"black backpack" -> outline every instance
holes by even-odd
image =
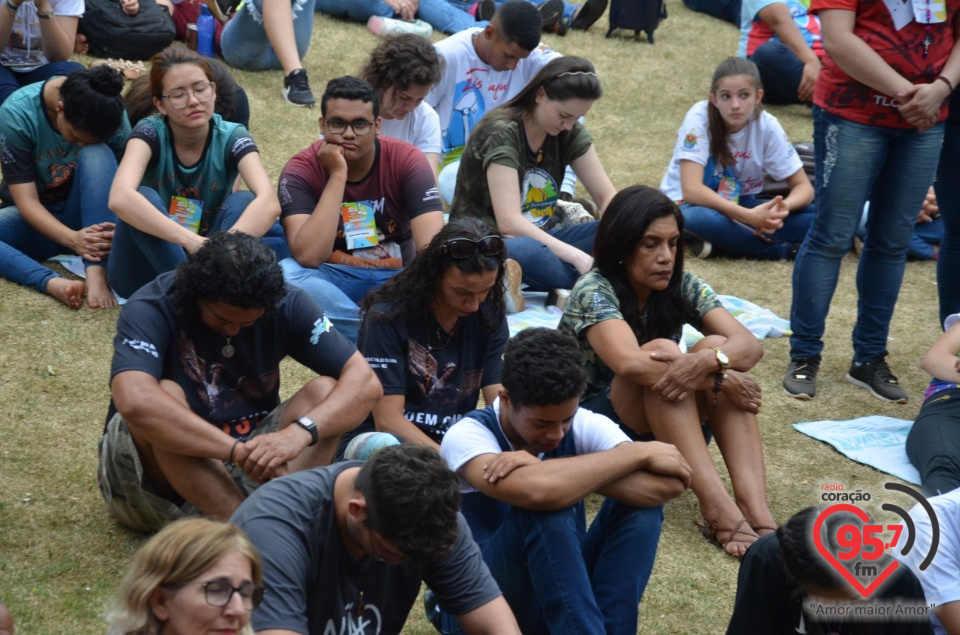
[[[139,12],[135,15],[131,16],[124,13],[119,0],[85,0],[86,9],[83,16],[79,21],[78,32],[86,36],[91,55],[103,58],[121,58],[129,60],[146,60],[172,43],[175,36],[175,26],[171,16],[154,0],[141,0]]]
[[[610,38],[616,29],[634,30],[635,37],[639,37],[640,31],[646,31],[647,39],[650,44],[654,44],[654,31],[659,25],[660,21],[667,18],[667,10],[664,0],[611,0],[609,14],[609,28],[605,37]]]

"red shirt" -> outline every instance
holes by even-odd
[[[912,12],[911,3],[897,0],[812,0],[811,13],[832,9],[856,11],[854,33],[880,55],[889,66],[912,83],[931,83],[940,75],[955,42],[953,19],[960,5],[960,0],[946,0],[947,20],[941,23],[925,24],[913,20],[897,31],[887,2],[904,5]],[[897,110],[898,103],[894,97],[882,94],[850,77],[826,54],[822,60],[822,68],[814,89],[814,103],[828,112],[844,119],[863,124],[897,128],[912,128]],[[942,121],[947,116],[947,102],[944,102],[938,121]],[[929,34],[929,46],[925,57],[923,43]]]

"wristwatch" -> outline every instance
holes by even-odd
[[[298,425],[311,434],[311,441],[308,447],[316,445],[318,441],[318,433],[316,424],[313,420],[306,416],[301,416],[293,421],[293,423]]]
[[[715,352],[715,357],[717,362],[718,368],[718,372],[722,374],[726,372],[729,364],[729,359],[727,355],[718,347],[711,347]]]
[[[38,11],[37,12],[38,18],[43,19],[49,19],[53,17],[54,15],[54,11],[51,7],[48,12],[42,13]]]

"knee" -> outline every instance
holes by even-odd
[[[691,348],[691,352],[699,351],[714,347],[720,347],[726,342],[726,338],[718,335],[709,335],[704,337]]]
[[[328,377],[320,376],[312,379],[304,385],[298,393],[298,395],[302,395],[306,402],[297,410],[302,410],[302,412],[291,413],[291,420],[302,415],[325,400],[331,393],[337,384],[335,379]]]
[[[644,344],[640,347],[642,351],[653,352],[657,352],[677,354],[681,353],[681,351],[678,344],[670,340],[663,338],[658,338]]]

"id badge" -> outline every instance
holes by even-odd
[[[371,201],[355,202],[343,203],[341,207],[341,214],[346,245],[348,250],[379,246],[379,242],[373,206]]]
[[[912,4],[913,8],[914,19],[919,23],[924,24],[932,24],[945,22],[947,18],[946,3],[942,0],[913,0]]]
[[[720,196],[726,200],[738,203],[741,189],[741,184],[736,178],[724,176],[720,178],[717,191]]]
[[[195,233],[199,232],[202,214],[203,205],[203,201],[188,198],[180,196],[171,197],[168,213],[172,219],[185,228]]]

